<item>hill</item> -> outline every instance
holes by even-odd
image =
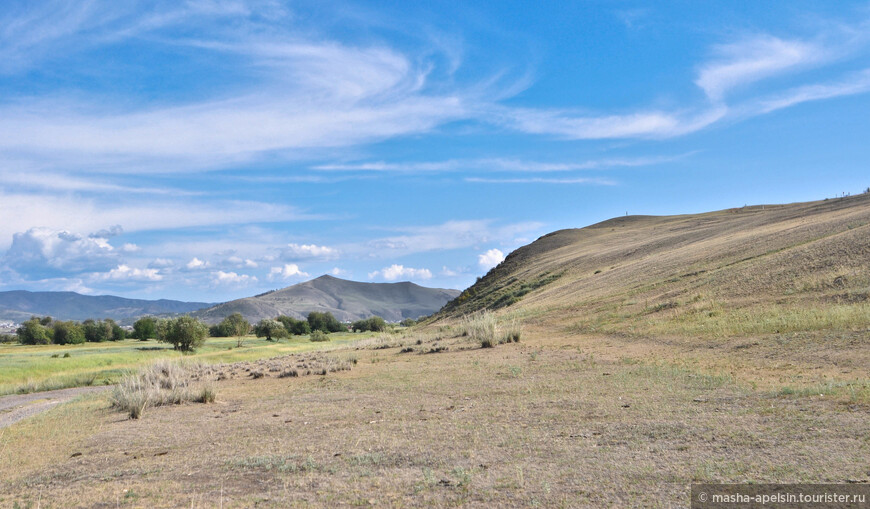
[[[282,315],[304,318],[312,311],[329,312],[341,321],[350,321],[377,315],[389,321],[399,321],[406,318],[417,318],[437,312],[446,302],[460,294],[458,290],[425,288],[410,282],[392,283],[368,283],[349,281],[326,275],[314,279],[262,295],[225,302],[192,314],[208,323],[216,323],[232,313],[238,312],[251,322]]]
[[[111,318],[119,321],[147,315],[186,313],[212,305],[211,303],[193,302],[186,302],[162,299],[158,300],[148,300],[130,299],[108,295],[96,296],[83,295],[73,292],[34,292],[18,290],[0,292],[0,318],[15,321],[27,320],[33,315],[48,315],[61,320],[84,320],[90,318]]]
[[[444,307],[437,319],[450,318],[486,308],[508,311],[563,333],[615,335],[624,338],[659,337],[691,338],[700,344],[711,338],[741,338],[771,335],[781,338],[788,334],[820,340],[819,345],[833,345],[832,336],[846,342],[864,334],[870,323],[870,193],[856,196],[803,203],[744,207],[700,214],[669,216],[629,216],[615,218],[583,228],[556,231],[512,252],[502,263]]]

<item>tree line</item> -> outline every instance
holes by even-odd
[[[251,333],[271,341],[291,336],[310,335],[313,341],[328,341],[328,334],[349,330],[329,312],[310,312],[304,321],[283,314],[273,319],[264,319],[252,326],[240,313],[233,313],[217,324],[210,327],[196,318],[185,316],[175,318],[161,319],[151,316],[142,317],[134,323],[132,332],[129,337],[144,341],[151,339],[172,344],[175,350],[192,351],[202,345],[208,337],[243,337]],[[83,322],[54,320],[50,316],[42,317],[34,316],[23,322],[16,332],[17,339],[21,344],[34,345],[56,344],[61,345],[124,340],[128,333],[112,319],[95,320],[89,319]],[[388,329],[384,318],[373,316],[352,323],[348,329],[357,332],[379,332]],[[414,320],[404,320],[401,325],[412,325]]]

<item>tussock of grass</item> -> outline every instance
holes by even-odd
[[[148,407],[152,407],[189,402],[209,403],[214,401],[216,396],[214,388],[209,385],[196,388],[190,385],[190,375],[187,369],[179,364],[169,361],[159,361],[135,374],[127,374],[116,387],[112,394],[111,399],[113,407],[128,413],[131,419],[138,419]]]
[[[516,318],[506,319],[499,319],[494,314],[486,311],[471,315],[466,315],[462,320],[460,326],[461,334],[480,344],[482,348],[491,348],[499,344],[514,342],[519,342],[522,332],[521,323]]]

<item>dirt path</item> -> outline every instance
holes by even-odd
[[[104,391],[112,386],[99,386],[97,387],[80,387],[20,395],[15,395],[0,397],[0,429],[15,423],[21,420],[41,413],[59,404],[69,401],[78,396],[85,394]]]

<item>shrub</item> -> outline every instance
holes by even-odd
[[[411,318],[404,318],[400,323],[401,326],[406,327],[410,327],[414,325],[416,325],[417,321]]]
[[[310,335],[310,341],[315,342],[322,342],[329,341],[328,334],[320,330],[313,330]]]
[[[289,334],[296,335],[305,335],[310,334],[311,328],[307,320],[299,320],[289,316],[281,315],[276,318],[276,320],[282,323]]]
[[[190,352],[203,345],[208,335],[208,327],[202,322],[190,316],[182,316],[177,318],[164,320],[159,321],[157,325],[157,337],[158,341],[172,344],[175,350],[186,352]]]
[[[387,325],[384,319],[378,316],[373,316],[366,319],[355,321],[351,326],[353,331],[360,331],[364,332],[366,331],[379,332],[386,331]]]
[[[73,344],[80,344],[85,342],[85,335],[84,330],[80,324],[72,321],[62,322],[57,321],[53,323],[53,342],[58,345]]]
[[[254,327],[255,333],[257,337],[264,337],[271,342],[273,338],[277,340],[282,337],[287,337],[288,334],[286,329],[282,323],[276,320],[270,319],[263,319]]]
[[[157,319],[151,316],[147,316],[139,319],[134,323],[133,328],[134,329],[132,337],[144,341],[157,337],[156,331],[157,323]]]
[[[248,334],[251,329],[250,323],[244,318],[242,314],[237,312],[226,317],[218,324],[211,327],[209,331],[212,337],[240,337]]]
[[[52,339],[53,330],[43,325],[38,317],[32,317],[30,320],[23,322],[16,332],[20,343],[30,345],[43,345],[51,343]]]
[[[307,320],[311,330],[319,330],[327,333],[344,331],[347,328],[339,322],[330,312],[311,312],[308,316]]]
[[[19,340],[17,335],[15,334],[0,334],[0,343],[13,343],[18,341]]]

